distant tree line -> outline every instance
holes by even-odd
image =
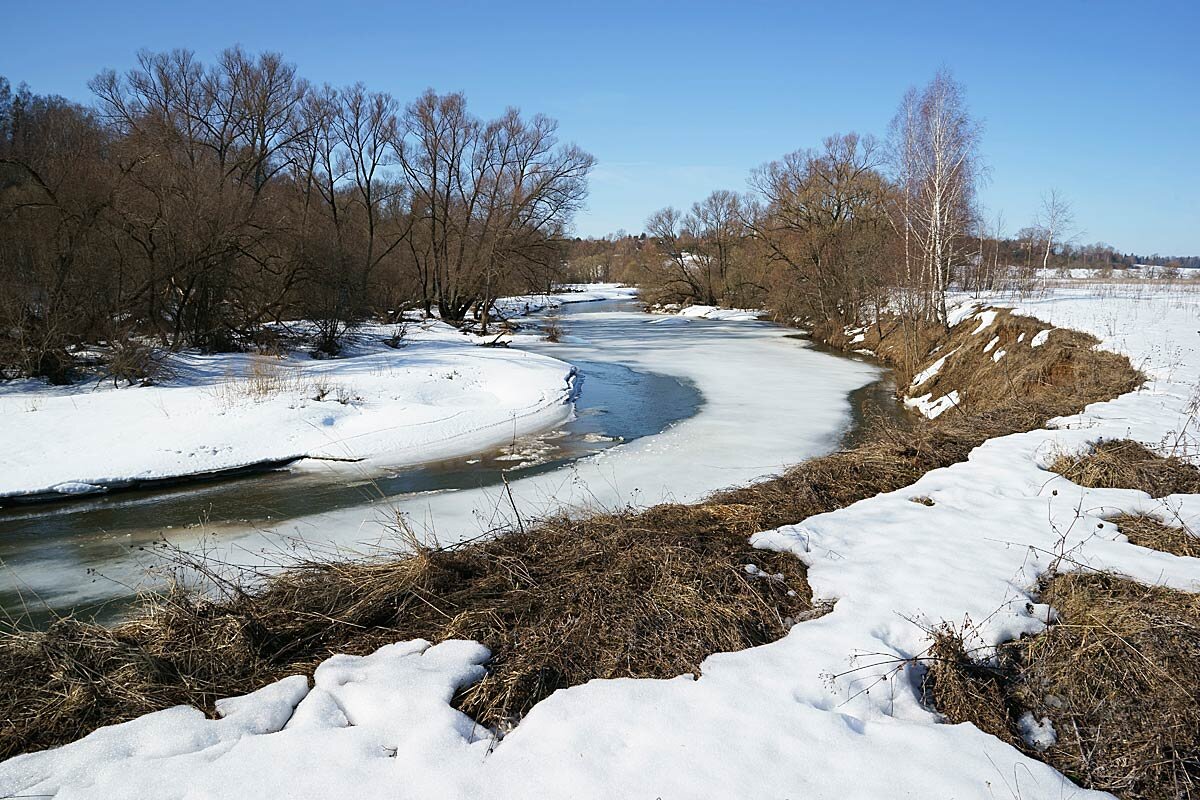
[[[508,293],[547,288],[564,275],[568,227],[584,198],[594,158],[573,145],[560,143],[555,121],[510,110],[490,121],[470,114],[463,95],[428,92],[406,105],[360,84],[339,88],[308,83],[278,53],[252,55],[233,47],[206,65],[188,51],[142,52],[129,72],[102,71],[90,84],[96,99],[89,107],[0,82],[0,376],[31,375],[66,381],[80,346],[101,343],[112,352],[135,347],[238,349],[271,335],[271,323],[300,317],[317,322],[317,349],[334,354],[347,328],[364,319],[415,307],[453,322],[476,321],[486,328],[494,298]]]
[[[979,151],[981,128],[970,115],[963,86],[943,70],[926,85],[906,92],[883,140],[854,133],[829,135],[818,148],[797,150],[752,171],[747,192],[717,191],[685,210],[665,208],[649,216],[642,238],[623,234],[576,244],[573,264],[591,274],[638,282],[651,302],[717,304],[767,308],[786,319],[868,321],[885,305],[922,324],[946,324],[946,291],[952,286],[969,289],[998,288],[1037,270],[1083,266],[1103,269],[1164,260],[1120,254],[1104,244],[1076,246],[1070,205],[1055,190],[1046,194],[1034,222],[1010,238],[1004,234],[1003,218],[987,219],[976,198],[983,171]],[[1200,267],[1200,258],[1165,259],[1165,264]]]

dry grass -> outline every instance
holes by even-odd
[[[0,719],[0,757],[68,742],[98,727],[182,702],[211,710],[214,700],[254,690],[285,674],[308,673],[332,652],[367,654],[386,642],[419,637],[434,641],[454,637],[477,639],[493,650],[489,676],[458,698],[459,705],[482,722],[504,727],[556,689],[610,676],[665,677],[696,671],[705,655],[768,643],[784,634],[793,622],[815,614],[803,564],[791,556],[753,550],[746,540],[752,534],[909,485],[930,469],[957,463],[988,438],[1041,427],[1048,418],[1076,412],[1088,403],[1108,399],[1135,386],[1141,378],[1124,360],[1080,346],[1036,349],[1051,365],[1029,373],[1041,377],[988,403],[976,401],[933,422],[916,419],[911,427],[874,423],[861,445],[798,465],[785,474],[690,505],[540,522],[497,538],[451,549],[416,548],[415,555],[357,561],[300,563],[252,591],[235,590],[218,603],[184,591],[149,600],[132,621],[111,630],[66,619],[44,633],[15,632],[0,642]],[[910,336],[891,331],[874,347],[904,375],[928,359],[940,333],[922,328]],[[965,358],[953,368],[963,375],[973,362]],[[745,572],[750,563],[777,580]],[[990,363],[990,355],[975,351],[974,364]]]
[[[1095,443],[1087,452],[1075,455],[1061,454],[1053,460],[1050,469],[1077,484],[1091,488],[1118,488],[1139,490],[1157,498],[1179,493],[1200,493],[1200,469],[1177,457],[1159,455],[1141,443],[1131,440],[1108,440]],[[1200,557],[1200,539],[1184,527],[1166,524],[1157,518],[1146,515],[1121,515],[1110,519],[1134,544],[1182,556]]]
[[[709,504],[698,506],[659,506],[640,513],[604,514],[581,520],[557,519],[498,538],[449,549],[422,549],[415,555],[387,559],[304,563],[277,576],[255,593],[234,592],[218,603],[181,592],[154,602],[136,619],[110,630],[66,619],[44,633],[11,634],[0,650],[0,673],[8,684],[0,697],[0,757],[71,741],[94,728],[185,702],[211,711],[213,702],[297,672],[308,672],[334,652],[365,654],[396,640],[464,638],[481,641],[493,650],[490,675],[458,699],[461,708],[483,723],[504,728],[553,691],[600,677],[670,677],[699,670],[701,661],[712,652],[733,651],[773,641],[814,610],[802,563],[787,555],[751,548],[747,536],[758,529],[753,513],[737,506]]]
[[[1147,515],[1118,515],[1108,520],[1118,525],[1119,531],[1127,537],[1131,543],[1144,547],[1158,550],[1180,556],[1200,558],[1200,538],[1185,527],[1165,524],[1155,517]]]
[[[1061,621],[1048,627],[1043,633],[1001,646],[996,668],[972,660],[958,635],[949,629],[936,634],[926,691],[935,706],[953,722],[968,721],[1024,749],[1085,786],[1112,792],[1130,800],[1200,797],[1200,595],[1144,585],[1108,574],[1068,574],[1049,580],[1040,596],[1060,613]],[[1041,753],[1021,742],[1015,721],[1025,712],[1052,720],[1058,741]]]
[[[980,319],[968,318],[948,332],[927,323],[889,317],[866,329],[862,342],[852,343],[841,325],[829,322],[814,333],[845,349],[868,348],[895,368],[897,386],[908,387],[914,375],[939,357],[947,357],[937,374],[908,392],[915,395],[931,394],[936,398],[957,390],[961,398],[955,413],[964,414],[1008,410],[1031,399],[1065,409],[1062,414],[1077,413],[1091,399],[1107,399],[1135,389],[1144,379],[1123,356],[1095,349],[1099,340],[1087,334],[1065,329],[1053,329],[1043,344],[1032,348],[1031,341],[1048,327],[1034,318],[1018,315],[1006,309],[998,309],[991,325],[979,331]],[[998,361],[994,356],[1003,350],[1004,354]]]
[[[564,333],[559,316],[555,313],[548,313],[541,327],[542,332],[546,341],[553,343],[557,343],[561,341]]]
[[[1178,493],[1200,493],[1200,469],[1176,457],[1165,457],[1155,453],[1142,444],[1132,440],[1110,440],[1096,443],[1091,450],[1080,455],[1059,455],[1049,468],[1078,485],[1091,488],[1120,488],[1141,490],[1156,498]]]

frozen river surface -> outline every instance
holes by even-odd
[[[524,520],[560,509],[611,508],[694,501],[720,488],[747,483],[834,448],[855,420],[851,399],[882,377],[877,367],[817,350],[783,327],[764,322],[722,321],[645,314],[627,300],[567,305],[558,321],[565,335],[555,344],[533,335],[518,336],[515,345],[568,361],[578,368],[583,380],[573,420],[544,434],[517,438],[502,448],[448,461],[387,472],[366,472],[353,465],[331,465],[328,472],[274,473],[160,493],[115,495],[51,507],[0,511],[0,600],[9,613],[45,618],[46,609],[95,608],[117,600],[105,615],[140,590],[163,580],[158,557],[163,541],[186,550],[201,549],[223,562],[256,567],[276,564],[296,553],[364,552],[378,546],[395,547],[394,522],[400,514],[418,534],[448,544],[511,524],[516,506]]]

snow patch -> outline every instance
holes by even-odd
[[[936,418],[950,408],[957,406],[960,401],[960,395],[956,389],[948,394],[942,396],[935,400],[931,399],[933,395],[928,393],[919,397],[911,397],[904,400],[905,405],[916,409],[925,416],[931,419]]]
[[[958,351],[956,349],[939,358],[926,368],[915,375],[910,388],[915,388],[920,386],[939,373],[948,358]]]
[[[967,300],[960,303],[951,305],[948,310],[947,319],[947,325],[952,328],[973,315],[983,306],[983,302],[979,300]]]
[[[992,325],[996,317],[998,312],[994,310],[987,310],[979,313],[976,317],[979,321],[979,325],[972,333],[972,335],[977,335]]]
[[[65,495],[81,495],[105,492],[105,487],[90,483],[69,481],[49,486],[48,492]]]
[[[1027,711],[1019,718],[1017,723],[1020,734],[1027,744],[1039,751],[1043,751],[1054,745],[1057,740],[1057,734],[1049,717],[1042,717],[1039,722],[1032,713]]]
[[[731,321],[758,321],[765,312],[761,310],[743,309],[731,309],[708,305],[692,305],[682,308],[678,313],[679,317]]]

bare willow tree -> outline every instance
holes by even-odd
[[[297,122],[298,130],[289,152],[300,223],[295,240],[306,280],[300,292],[302,314],[317,324],[319,350],[334,353],[346,328],[373,311],[390,308],[392,293],[386,291],[392,280],[375,280],[383,264],[397,262],[410,219],[403,201],[405,186],[396,176],[397,160],[394,145],[398,124],[398,103],[388,94],[368,91],[361,83],[340,89],[327,86],[307,92]],[[394,280],[396,269],[388,277]]]
[[[692,253],[706,277],[711,303],[715,304],[718,299],[736,300],[748,282],[742,259],[749,231],[741,197],[736,192],[719,190],[693,205],[685,223],[695,244]]]
[[[866,305],[878,299],[879,289],[887,283],[885,251],[888,232],[887,210],[890,188],[879,171],[880,149],[874,139],[852,133],[827,137],[819,150],[798,150],[755,170],[749,183],[762,199],[762,207],[748,216],[747,224],[766,248],[769,259],[785,270],[774,282],[771,301],[786,314],[798,313],[818,318],[857,317]]]
[[[436,95],[431,89],[406,108],[396,145],[411,197],[413,225],[408,241],[420,277],[427,312],[436,303],[441,318],[460,322],[474,308],[485,330],[493,301],[515,275],[527,282],[556,273],[566,261],[561,241],[573,216],[586,196],[586,178],[595,160],[576,146],[559,144],[556,122],[539,114],[527,120],[513,108],[497,119],[487,123],[468,113],[462,94]]]
[[[896,206],[896,225],[903,241],[903,258],[906,286],[915,290],[920,312],[931,320],[945,324],[947,316],[945,297],[954,265],[964,257],[975,214],[975,193],[980,174],[978,148],[981,129],[967,111],[964,87],[942,69],[923,89],[909,89],[892,121],[890,131],[890,155],[900,196]]]
[[[104,71],[90,84],[100,100],[100,112],[117,137],[109,152],[122,177],[114,188],[114,212],[121,214],[125,238],[121,262],[128,267],[126,289],[120,305],[138,310],[140,319],[157,330],[161,338],[175,348],[186,344],[221,349],[229,346],[234,333],[260,320],[280,296],[263,287],[276,284],[283,263],[281,230],[271,219],[272,178],[283,169],[306,85],[275,53],[252,57],[236,48],[224,52],[214,65],[205,68],[189,50],[139,54],[138,65],[123,75]]]
[[[103,330],[107,336],[122,284],[117,251],[110,233],[113,201],[111,187],[117,176],[114,168],[95,155],[112,145],[112,139],[89,110],[58,97],[37,97],[22,86],[12,93],[6,80],[0,77],[0,380],[17,375],[32,375],[58,382],[70,381],[71,360],[67,349],[89,335]]]
[[[646,232],[652,242],[657,261],[650,266],[649,281],[652,285],[655,299],[666,300],[707,302],[710,293],[705,286],[705,282],[694,267],[683,230],[683,214],[675,207],[666,207],[653,213],[646,221]]]
[[[745,247],[749,234],[743,200],[736,192],[719,189],[693,205],[686,215],[674,208],[664,208],[651,215],[645,223],[659,260],[651,268],[659,299],[715,305],[719,302],[735,300],[750,281],[746,272]]]

